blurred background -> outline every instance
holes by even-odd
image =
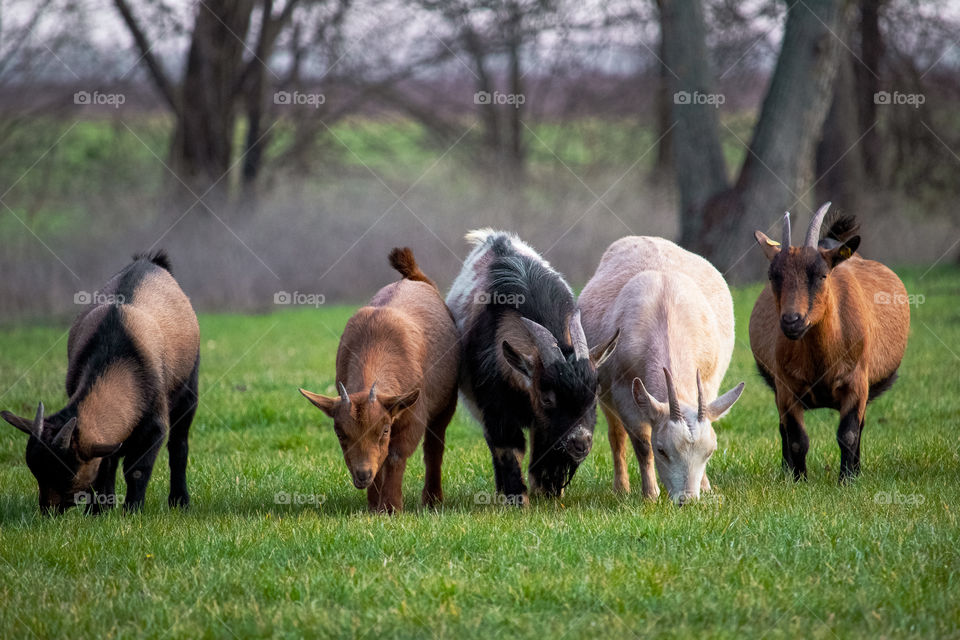
[[[462,234],[480,225],[508,228],[528,240],[578,288],[590,277],[606,245],[625,234],[663,235],[707,256],[733,283],[762,279],[764,262],[754,247],[754,228],[779,238],[783,210],[794,214],[794,239],[802,236],[812,211],[824,200],[863,218],[862,254],[895,265],[956,263],[960,250],[960,2],[936,0],[449,0],[0,0],[0,320],[11,321],[66,316],[135,252],[166,248],[178,279],[200,310],[271,311],[281,305],[362,301],[394,278],[385,258],[392,245],[411,245],[425,271],[446,288],[467,252]]]

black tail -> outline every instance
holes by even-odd
[[[142,260],[146,260],[166,270],[172,274],[172,271],[168,255],[163,249],[150,253],[138,253],[133,256],[133,261]]]
[[[823,239],[831,239],[839,243],[842,243],[859,233],[860,224],[855,215],[834,212],[828,216],[825,235],[823,233]]]

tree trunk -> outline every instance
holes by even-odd
[[[660,4],[661,34],[665,64],[671,79],[669,92],[672,96],[672,115],[676,125],[673,130],[673,149],[680,200],[680,243],[686,246],[695,246],[701,234],[703,208],[712,196],[728,188],[728,177],[719,134],[717,108],[699,98],[716,95],[706,49],[706,29],[700,0],[661,0]]]
[[[206,0],[199,5],[187,60],[182,92],[182,105],[174,134],[171,156],[173,168],[188,190],[183,196],[187,198],[201,197],[210,204],[222,202],[228,192],[230,167],[236,121],[235,104],[245,48],[243,39],[248,32],[254,0]]]
[[[710,158],[720,150],[715,123],[711,132],[691,137],[691,111],[682,107],[695,105],[675,105],[676,133],[676,168],[681,188],[684,245],[700,251],[730,278],[741,280],[760,276],[764,263],[754,250],[753,230],[772,230],[778,226],[783,210],[809,207],[805,193],[813,171],[814,152],[830,103],[841,44],[839,38],[846,35],[848,0],[806,0],[789,8],[780,54],[738,179],[732,189],[719,188],[718,160]],[[663,23],[669,51],[695,33],[700,47],[666,61],[680,78],[679,87],[709,87],[699,1],[664,1]],[[677,20],[673,12],[689,12]],[[808,218],[800,215],[799,229]],[[704,113],[706,122],[717,120]]]
[[[880,90],[880,68],[884,55],[884,44],[880,28],[880,10],[885,0],[861,0],[859,21],[860,41],[860,63],[854,67],[856,79],[860,122],[869,127],[877,122],[877,106],[874,95]],[[882,154],[882,144],[879,130],[873,127],[863,136],[862,144],[865,176],[875,185],[881,184],[883,172],[881,162]]]
[[[657,115],[658,146],[653,177],[655,181],[666,180],[672,173],[674,160],[673,155],[673,132],[672,105],[673,99],[672,90],[671,73],[663,61],[666,55],[664,38],[660,37],[659,54],[656,103]]]
[[[873,128],[871,123],[867,123],[865,128],[861,123],[859,117],[857,85],[855,81],[853,56],[844,51],[839,57],[839,68],[834,82],[833,99],[823,127],[823,134],[816,152],[817,202],[832,201],[834,208],[854,213],[859,211],[860,197],[864,190],[864,166],[863,140]]]

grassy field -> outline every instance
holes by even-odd
[[[442,512],[424,511],[417,503],[423,479],[423,461],[413,458],[405,479],[406,513],[392,518],[366,514],[364,493],[352,488],[329,420],[297,394],[298,385],[333,394],[333,363],[339,333],[352,308],[303,309],[262,316],[202,315],[201,407],[192,431],[189,477],[193,506],[188,512],[168,512],[166,451],[158,461],[143,514],[88,517],[75,510],[57,519],[38,515],[35,483],[23,460],[25,436],[4,424],[0,447],[0,634],[9,637],[406,637],[662,637],[960,637],[960,457],[957,430],[960,425],[960,271],[904,270],[907,289],[918,296],[901,381],[868,410],[862,477],[852,486],[837,486],[836,413],[808,412],[810,481],[796,485],[780,473],[780,446],[773,398],[754,371],[745,326],[758,287],[735,291],[738,343],[725,386],[746,379],[745,395],[718,427],[719,447],[708,467],[717,494],[685,508],[612,495],[612,463],[602,417],[596,445],[561,501],[536,501],[525,511],[481,504],[493,485],[491,461],[480,431],[463,410],[450,427],[444,479],[447,500]],[[8,327],[0,331],[0,407],[29,415],[42,398],[51,411],[64,401],[66,325]],[[634,486],[640,486],[635,462],[630,461]]]

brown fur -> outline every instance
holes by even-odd
[[[456,405],[459,362],[459,337],[448,310],[435,286],[425,276],[415,279],[406,278],[383,288],[349,320],[342,335],[336,361],[336,382],[344,384],[350,400],[349,407],[336,396],[323,396],[300,389],[302,393],[316,406],[332,417],[355,486],[368,489],[368,506],[373,511],[394,512],[403,508],[401,488],[406,461],[426,434],[424,445],[426,480],[422,497],[425,504],[432,505],[442,502],[441,469],[445,431]],[[398,269],[405,275],[423,275],[410,253]],[[375,382],[375,400],[370,402],[370,391]]]
[[[791,247],[781,256],[781,248],[758,232],[757,239],[771,263],[771,275],[781,283],[779,298],[770,283],[763,289],[753,309],[749,330],[752,350],[759,368],[774,388],[780,417],[785,465],[791,467],[798,479],[806,474],[805,459],[808,443],[803,426],[803,410],[826,407],[840,411],[842,420],[838,438],[841,449],[841,480],[859,472],[859,448],[866,407],[872,392],[892,382],[906,349],[910,318],[906,289],[898,277],[885,266],[855,254],[843,261],[843,245],[832,248]],[[799,339],[789,340],[781,327],[781,315],[794,313],[802,315],[808,327]],[[812,289],[810,283],[824,274],[826,278]],[[860,238],[854,236],[854,249]]]

